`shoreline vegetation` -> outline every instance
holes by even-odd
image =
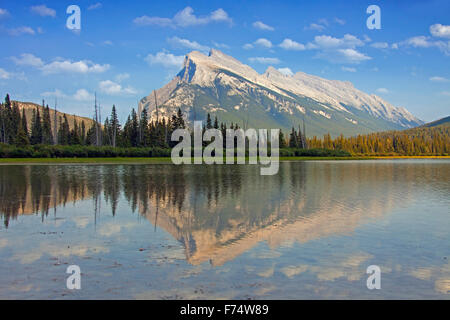
[[[171,157],[111,157],[85,158],[71,157],[69,158],[0,158],[0,165],[40,164],[172,164]],[[403,156],[399,155],[385,156],[361,156],[363,155],[357,156],[302,156],[280,157],[279,162],[300,161],[316,161],[337,160],[341,161],[356,160],[390,160],[413,159],[450,159],[450,156],[432,156],[428,155],[420,156]],[[248,163],[248,158],[246,158],[246,163]],[[191,158],[193,164],[194,158]]]

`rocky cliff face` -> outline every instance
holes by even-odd
[[[212,50],[208,56],[196,51],[190,53],[186,56],[183,68],[171,82],[141,100],[139,106],[140,111],[146,108],[151,118],[170,117],[180,107],[188,121],[204,120],[207,112],[221,121],[238,123],[242,127],[265,128],[279,128],[286,130],[297,126],[305,119],[307,135],[321,135],[328,132],[334,135],[342,133],[349,135],[389,129],[401,129],[419,125],[423,123],[405,109],[393,106],[376,95],[369,95],[357,89],[349,82],[329,80],[299,72],[292,76],[285,75],[270,66],[264,74],[260,74],[247,65],[217,50]]]

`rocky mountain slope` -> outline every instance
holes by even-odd
[[[384,130],[410,128],[423,123],[404,108],[393,106],[376,95],[369,95],[357,89],[349,82],[329,80],[299,72],[292,76],[287,76],[270,66],[263,75],[232,57],[213,49],[208,56],[196,51],[191,52],[186,56],[182,70],[168,84],[145,97],[139,102],[139,110],[146,108],[151,118],[170,117],[180,107],[188,121],[205,119],[207,112],[221,121],[238,123],[242,128],[280,128],[287,131],[305,121],[307,136],[320,135],[329,132],[333,135],[343,134],[348,135]]]
[[[80,126],[83,121],[87,129],[94,125],[94,121],[92,119],[88,118],[56,111],[57,129],[60,125],[60,119],[63,119],[64,115],[66,115],[69,124],[69,128],[72,129],[74,124],[74,119]],[[17,104],[22,115],[22,109],[25,109],[25,113],[27,120],[27,125],[30,130],[31,125],[33,110],[39,109],[40,114],[42,119],[43,109],[42,105],[30,102],[12,101],[13,104]],[[52,128],[54,128],[54,115],[55,110],[49,107],[50,111],[50,117]]]
[[[423,127],[429,127],[446,126],[450,126],[450,116],[448,116],[443,118],[442,118],[438,120],[424,124]]]

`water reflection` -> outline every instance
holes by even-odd
[[[43,221],[51,212],[56,218],[58,207],[88,199],[93,201],[94,224],[102,201],[110,207],[111,215],[116,215],[119,203],[125,201],[132,212],[137,212],[155,226],[165,230],[185,247],[186,260],[194,266],[208,261],[215,267],[233,259],[265,240],[272,249],[287,243],[297,242],[302,243],[334,235],[345,235],[371,220],[380,218],[389,213],[393,207],[398,207],[414,200],[419,182],[423,187],[439,185],[436,192],[450,194],[448,179],[450,166],[445,162],[440,165],[434,165],[415,163],[398,165],[394,162],[368,162],[364,164],[325,162],[320,163],[312,162],[294,163],[288,162],[281,164],[278,176],[260,176],[258,166],[183,166],[161,165],[74,165],[0,166],[0,211],[6,228],[20,215],[40,214]]]

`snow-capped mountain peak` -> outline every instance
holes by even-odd
[[[249,117],[250,109],[263,120],[257,121],[267,126],[286,128],[298,123],[299,118],[305,117],[305,121],[311,120],[311,124],[317,122],[318,127],[311,131],[322,132],[331,128],[325,122],[332,122],[335,132],[356,133],[374,131],[382,129],[396,129],[414,126],[423,123],[404,108],[395,107],[378,96],[360,91],[350,81],[330,80],[299,71],[290,77],[271,66],[262,74],[236,59],[213,48],[208,55],[193,50],[185,58],[183,68],[174,79],[162,88],[156,91],[159,106],[157,115],[168,117],[180,107],[184,110],[188,121],[207,112],[238,121]],[[140,101],[140,110],[147,107],[151,116],[155,116],[156,106],[153,93]]]

